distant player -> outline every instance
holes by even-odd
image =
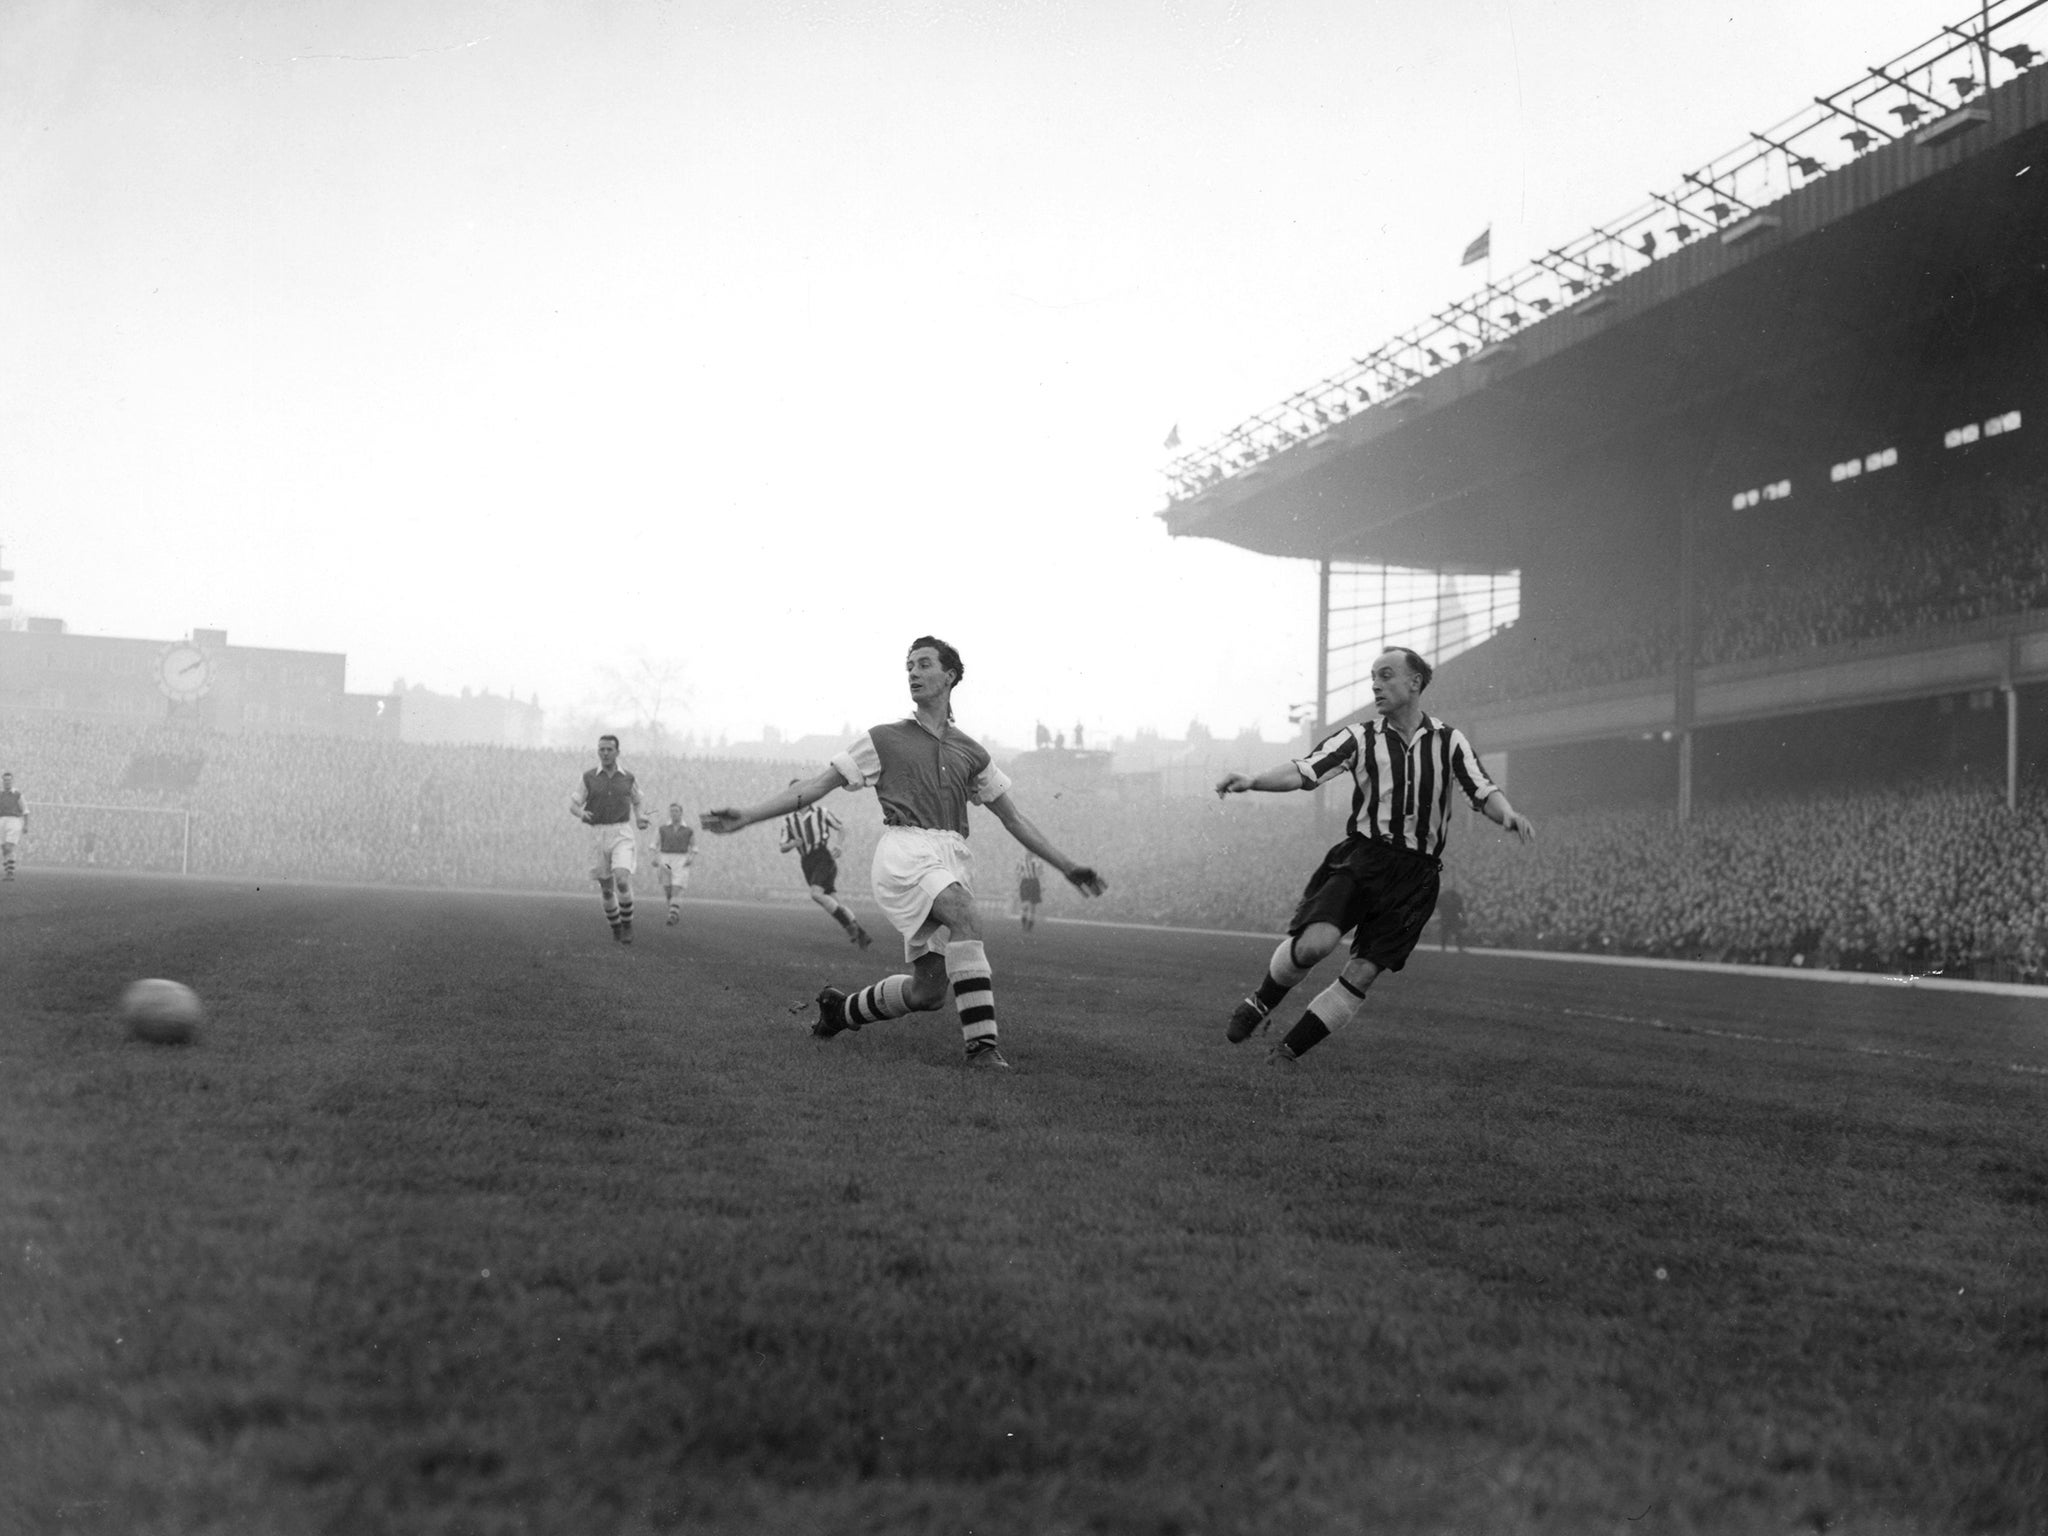
[[[600,766],[584,772],[580,788],[569,801],[572,815],[594,829],[594,861],[591,873],[598,885],[605,916],[616,942],[631,945],[634,904],[631,880],[637,861],[637,831],[648,828],[634,774],[618,767],[619,739],[608,733],[599,738],[597,749]]]
[[[1437,909],[1440,923],[1439,949],[1447,950],[1454,944],[1461,953],[1465,948],[1465,929],[1464,900],[1462,895],[1455,887],[1447,886],[1441,891]]]
[[[1235,1008],[1225,1034],[1239,1044],[1264,1026],[1272,1009],[1353,929],[1352,958],[1268,1055],[1274,1066],[1292,1067],[1309,1050],[1358,1013],[1367,990],[1382,971],[1401,970],[1435,908],[1454,785],[1485,816],[1529,842],[1535,830],[1490,780],[1463,734],[1423,712],[1419,700],[1434,670],[1413,650],[1392,647],[1375,659],[1370,677],[1377,719],[1343,728],[1318,743],[1307,756],[1252,776],[1230,772],[1217,785],[1218,796],[1247,791],[1284,792],[1308,789],[1348,770],[1355,782],[1345,836],[1314,871],[1259,989]]]
[[[1035,928],[1037,910],[1043,899],[1040,864],[1036,857],[1027,852],[1018,867],[1019,880],[1018,895],[1021,925],[1024,931],[1029,932]]]
[[[950,700],[965,671],[957,650],[932,636],[914,639],[905,662],[914,715],[865,732],[821,774],[752,807],[709,811],[702,820],[707,829],[721,834],[802,809],[837,788],[875,787],[885,825],[873,860],[873,890],[877,902],[902,934],[912,973],[892,975],[853,994],[828,986],[819,995],[814,1035],[827,1038],[874,1021],[942,1007],[950,989],[958,1014],[968,1067],[1007,1069],[1000,1050],[991,976],[971,883],[971,856],[967,842],[969,802],[989,808],[1017,840],[1087,894],[1098,895],[1107,887],[1095,871],[1064,856],[1011,800],[1009,780],[982,746],[953,726]]]
[[[856,946],[865,950],[873,941],[849,908],[836,897],[837,857],[843,846],[844,826],[835,815],[821,806],[797,809],[783,819],[778,849],[785,854],[796,850],[810,897],[843,928]],[[791,787],[803,782],[792,778]]]
[[[669,805],[669,820],[657,828],[656,860],[667,905],[667,926],[677,926],[681,921],[680,893],[687,888],[694,859],[695,827],[685,820],[684,810],[679,802]]]
[[[12,772],[0,773],[0,880],[14,881],[16,870],[17,847],[25,831],[27,816],[21,795],[15,787]]]

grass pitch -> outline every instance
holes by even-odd
[[[890,952],[855,953],[817,912],[693,905],[676,931],[643,903],[639,944],[620,951],[585,901],[89,878],[30,871],[0,905],[0,1531],[105,1532],[1952,1532],[2048,1530],[2048,1003],[2025,999],[1422,954],[1291,1078],[1221,1032],[1270,945],[1225,937],[996,924],[989,940],[1012,1075],[963,1073],[950,1012],[817,1043],[804,1032],[816,987],[882,975]],[[213,1009],[198,1046],[152,1047],[123,1038],[112,1009],[126,981],[155,973],[189,981]]]

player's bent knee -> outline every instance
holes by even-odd
[[[1354,989],[1362,991],[1369,987],[1383,969],[1375,962],[1360,958],[1352,958],[1345,966],[1340,974]]]
[[[1305,969],[1311,968],[1335,950],[1341,939],[1341,931],[1332,924],[1317,923],[1309,926],[1296,936],[1293,949],[1297,963]]]

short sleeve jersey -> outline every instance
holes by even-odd
[[[681,854],[691,852],[694,840],[694,829],[686,823],[681,824],[670,822],[661,824],[658,832],[659,850],[666,854]]]
[[[967,836],[969,803],[986,804],[1010,792],[1011,780],[996,766],[986,748],[950,724],[937,736],[912,718],[871,728],[832,761],[852,789],[874,786],[886,825],[948,831]]]
[[[584,808],[591,821],[597,824],[606,825],[627,822],[631,817],[635,779],[632,773],[623,769],[614,769],[608,773],[600,767],[585,770],[583,777]]]

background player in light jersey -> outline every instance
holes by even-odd
[[[599,768],[585,770],[580,788],[570,799],[570,813],[594,829],[594,861],[591,872],[598,885],[604,912],[616,942],[631,944],[634,907],[631,879],[637,863],[637,833],[648,828],[634,775],[618,767],[619,740],[609,732],[598,739]]]
[[[1034,929],[1037,918],[1037,910],[1043,898],[1040,863],[1028,852],[1018,866],[1019,883],[1018,894],[1021,925],[1026,933]]]
[[[1064,856],[1013,802],[1009,778],[993,763],[986,749],[953,726],[950,699],[965,671],[956,649],[933,636],[914,639],[905,663],[914,716],[870,729],[818,775],[751,807],[711,810],[702,817],[706,829],[722,834],[802,809],[837,788],[875,787],[886,822],[873,861],[874,898],[904,937],[904,951],[913,968],[851,994],[830,986],[821,991],[814,1033],[823,1039],[874,1021],[940,1008],[951,988],[969,1067],[1008,1068],[1000,1050],[991,975],[972,887],[967,814],[970,801],[989,808],[1017,840],[1090,896],[1107,888],[1095,871]]]
[[[695,858],[694,845],[696,830],[685,818],[684,809],[679,802],[669,805],[669,820],[656,829],[656,860],[667,905],[667,926],[677,926],[682,918],[678,895],[688,887],[690,870]]]
[[[873,941],[852,913],[836,896],[837,857],[843,846],[844,827],[837,817],[822,806],[815,805],[794,811],[783,819],[779,846],[782,853],[797,851],[810,897],[846,931],[853,943],[865,950]],[[803,781],[791,779],[792,788]]]
[[[12,772],[0,773],[0,880],[12,882],[15,878],[17,847],[25,831],[27,817],[22,797],[14,785]]]

